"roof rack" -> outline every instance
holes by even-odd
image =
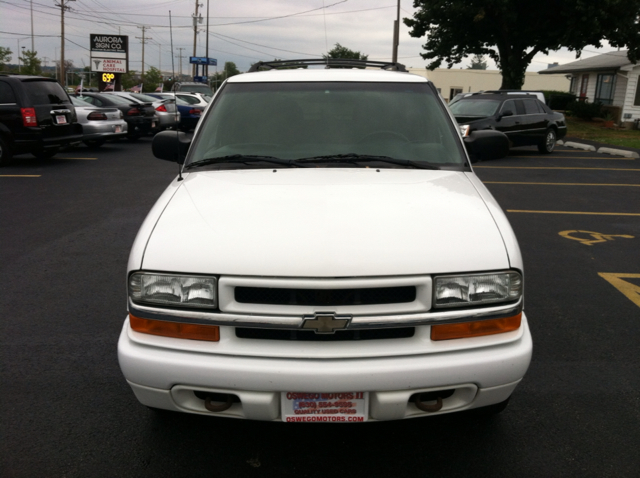
[[[300,59],[296,60],[281,60],[264,62],[260,61],[251,66],[248,72],[252,72],[282,68],[287,69],[298,68],[304,68],[315,65],[324,66],[328,69],[333,68],[363,68],[370,67],[379,68],[385,70],[407,72],[405,65],[398,63],[363,60],[339,59]]]

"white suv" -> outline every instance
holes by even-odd
[[[523,264],[516,238],[500,207],[471,169],[469,156],[497,157],[507,153],[507,137],[495,131],[477,131],[464,139],[432,83],[402,71],[399,65],[366,63],[350,69],[338,61],[321,68],[258,71],[232,77],[220,88],[190,141],[184,133],[164,132],[153,138],[154,155],[183,164],[181,173],[158,199],[138,233],[128,263],[128,313],[117,349],[122,371],[138,400],[147,407],[206,415],[291,422],[355,422],[411,418],[484,407],[488,412],[501,412],[529,365],[533,345],[523,308]]]

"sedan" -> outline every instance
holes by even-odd
[[[121,92],[110,92],[105,94],[119,96],[146,105],[151,105],[154,107],[158,120],[158,131],[175,128],[177,127],[180,121],[180,115],[177,110],[173,98],[167,99],[159,99],[149,95],[145,94],[130,92]]]
[[[117,139],[127,135],[128,127],[124,117],[123,112],[116,108],[105,108],[97,107],[77,97],[70,97],[77,113],[78,122],[82,124],[83,130],[83,141],[87,146],[98,147],[104,144],[106,140]]]
[[[179,130],[186,132],[196,129],[195,128],[201,117],[204,107],[192,105],[181,99],[176,97],[175,101],[180,115]],[[149,95],[157,98],[164,99],[173,98],[173,93],[150,93]]]
[[[527,94],[518,95],[511,93],[474,93],[463,97],[454,103],[450,104],[450,109],[459,125],[463,136],[468,136],[471,132],[479,130],[497,130],[507,135],[511,146],[537,146],[539,151],[544,154],[549,154],[554,150],[556,142],[566,135],[567,129],[564,115],[553,111],[546,105],[531,95]]]
[[[100,93],[82,93],[84,94],[75,96],[95,106],[106,107],[114,107],[122,111],[124,118],[128,125],[128,129],[127,138],[131,140],[138,140],[142,135],[147,134],[157,127],[157,119],[154,108],[119,96]]]

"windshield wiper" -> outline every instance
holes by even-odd
[[[328,162],[347,162],[352,163],[375,162],[384,162],[397,165],[413,167],[419,169],[439,170],[440,168],[431,164],[426,162],[409,160],[394,158],[386,156],[366,155],[351,153],[346,154],[341,154],[321,156],[297,159],[295,162],[305,163]]]
[[[258,162],[264,162],[291,167],[300,167],[300,165],[295,164],[295,161],[282,159],[276,157],[270,156],[250,155],[235,154],[231,155],[217,157],[207,158],[191,163],[185,166],[186,170],[192,167],[198,167],[211,164],[236,163],[248,164]]]

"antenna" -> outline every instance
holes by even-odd
[[[172,30],[172,26],[171,11],[169,11],[170,25],[171,50],[172,64],[172,73],[173,83],[171,88],[173,92],[175,106],[177,110],[177,97],[176,92],[174,86],[176,81],[175,79],[174,56],[173,43]],[[181,172],[182,170],[182,165],[179,160],[180,151],[179,130],[180,129],[176,128],[177,154],[178,174],[178,182],[182,181],[183,179]]]

